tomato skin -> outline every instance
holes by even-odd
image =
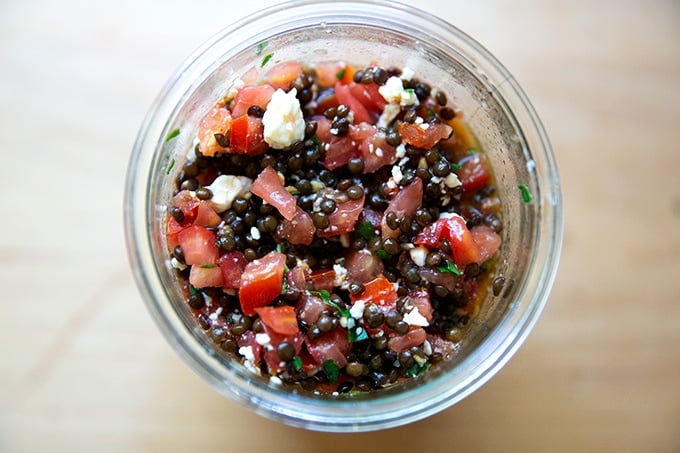
[[[303,71],[301,63],[296,61],[287,61],[278,64],[270,69],[267,74],[266,77],[267,82],[275,89],[281,88],[285,91],[288,91],[295,80]]]
[[[245,114],[234,119],[231,124],[230,147],[230,152],[238,154],[246,154],[254,156],[262,154],[267,151],[268,146],[264,139],[264,126],[261,119]]]
[[[353,94],[352,94],[348,85],[344,85],[339,82],[335,83],[335,93],[339,104],[347,105],[353,113],[355,124],[363,122],[371,124],[376,122],[377,118],[374,119],[363,104],[355,98]]]
[[[349,135],[357,144],[357,152],[364,162],[363,174],[373,173],[382,167],[396,162],[396,149],[387,143],[385,134],[375,126],[364,122],[351,126]]]
[[[214,287],[219,287],[223,286],[223,278],[221,268],[212,264],[213,267],[205,267],[202,265],[192,265],[190,271],[189,281],[195,288]]]
[[[182,230],[177,237],[178,242],[184,254],[186,265],[192,265],[216,264],[219,255],[219,251],[216,245],[216,234],[201,226],[192,225]]]
[[[241,277],[239,292],[239,296],[242,312],[247,315],[251,316],[256,314],[255,308],[265,306],[269,304],[281,294],[286,257],[287,256],[274,250],[263,257],[252,261],[247,264]]]
[[[204,200],[201,200],[198,205],[196,217],[193,223],[195,225],[207,227],[214,227],[218,225],[221,221],[221,217],[217,214],[209,202]]]
[[[397,353],[403,352],[414,346],[422,345],[427,338],[427,334],[423,328],[418,327],[408,331],[406,334],[392,337],[388,341],[388,348]]]
[[[199,151],[206,156],[213,156],[218,153],[225,152],[227,148],[220,146],[214,136],[216,134],[220,134],[227,135],[229,131],[232,120],[231,112],[223,106],[216,106],[209,111],[199,124],[198,136],[199,142]]]
[[[239,251],[233,251],[225,253],[217,261],[223,276],[223,284],[225,288],[232,289],[237,289],[240,287],[241,277],[247,264],[247,261],[243,253]]]
[[[466,225],[465,219],[459,215],[453,215],[452,217],[439,219],[434,223],[425,228],[417,237],[415,243],[419,245],[423,245],[430,248],[437,248],[442,239],[448,239],[452,250],[453,260],[457,267],[462,270],[465,265],[472,263],[481,263],[482,259],[481,251],[472,234]]]
[[[322,237],[327,237],[336,236],[354,231],[355,225],[363,209],[365,198],[365,193],[361,198],[354,200],[349,200],[343,203],[338,204],[334,212],[328,215],[329,225],[326,229],[317,231],[317,236]]]
[[[198,199],[191,195],[190,191],[186,190],[182,190],[176,194],[173,198],[173,206],[179,208],[182,212],[184,216],[183,224],[187,225],[192,223],[196,216],[199,203]]]
[[[485,225],[479,225],[474,227],[470,231],[474,241],[480,249],[480,262],[484,262],[493,256],[501,246],[501,236],[491,228]]]
[[[378,116],[379,117],[387,104],[387,103],[378,90],[378,85],[374,83],[366,84],[358,84],[353,81],[350,85],[350,91],[354,97],[362,103],[371,114],[372,117]]]
[[[168,219],[166,229],[166,235],[169,249],[174,249],[179,243],[177,238],[179,233],[186,227],[177,222],[172,216],[168,216]]]
[[[350,250],[345,257],[345,267],[347,270],[347,274],[346,278],[349,283],[359,283],[363,284],[374,279],[383,273],[384,269],[384,265],[381,259],[372,254],[369,250],[365,249],[359,250]]]
[[[263,323],[269,327],[275,332],[281,335],[295,335],[300,332],[298,326],[296,314],[294,308],[290,306],[275,307],[266,306],[254,308],[255,312],[259,315]]]
[[[297,205],[294,218],[290,221],[284,218],[279,224],[276,231],[276,235],[281,239],[285,239],[292,244],[297,245],[309,245],[313,242],[315,230],[312,218],[308,213],[298,206]]]
[[[341,328],[337,328],[315,339],[306,338],[307,349],[317,364],[322,365],[326,360],[331,359],[341,368],[347,365],[347,361],[346,356],[351,349],[346,329]]]
[[[387,224],[386,217],[390,212],[394,212],[399,219],[405,216],[413,216],[417,210],[422,205],[423,191],[423,184],[421,178],[417,177],[409,185],[401,189],[388,204],[383,217],[381,226],[382,238],[391,238],[398,237],[401,233],[400,229],[393,230]]]
[[[446,139],[451,136],[452,128],[446,124],[438,123],[432,124],[423,124],[402,123],[398,129],[399,134],[403,142],[412,146],[422,149],[429,149],[435,146],[441,140]],[[422,127],[426,125],[427,129]]]
[[[490,174],[488,170],[486,160],[478,153],[473,153],[460,160],[459,164],[461,168],[457,173],[458,177],[461,182],[464,192],[465,193],[472,193],[484,187],[488,182],[490,178]]]
[[[296,213],[296,200],[284,187],[276,171],[273,167],[268,166],[260,173],[251,186],[251,192],[275,207],[280,212],[282,216],[288,220],[293,220]]]
[[[383,276],[380,276],[364,284],[364,291],[359,295],[350,294],[350,298],[353,303],[361,301],[366,305],[371,304],[383,306],[391,306],[395,304],[398,296],[392,283]]]
[[[248,110],[251,106],[256,105],[265,110],[275,90],[271,85],[263,84],[264,85],[252,86],[245,86],[239,90],[234,98],[232,110],[232,116],[235,118],[247,114]]]
[[[314,290],[320,291],[321,290],[325,290],[332,291],[336,275],[334,269],[318,269],[313,271],[307,279],[311,284]]]

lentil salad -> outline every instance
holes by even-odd
[[[494,262],[501,240],[500,204],[487,161],[459,113],[443,92],[420,80],[409,68],[354,67],[337,61],[305,67],[298,62],[284,62],[271,69],[262,80],[238,81],[205,116],[199,127],[198,142],[177,177],[177,186],[167,221],[167,237],[172,260],[185,290],[186,300],[200,325],[221,349],[240,358],[245,366],[276,381],[326,393],[377,390],[417,376],[453,353],[486,290],[501,293],[504,277],[494,275]]]

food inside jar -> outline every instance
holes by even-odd
[[[206,114],[198,126],[197,139],[179,173],[166,224],[169,257],[185,292],[185,302],[216,347],[239,358],[245,366],[279,384],[297,386],[305,390],[333,394],[374,391],[420,377],[439,362],[453,354],[486,293],[500,294],[504,278],[494,270],[501,239],[500,201],[488,161],[464,121],[464,112],[459,111],[444,91],[428,84],[408,68],[371,66],[362,68],[335,61],[308,66],[293,61],[277,64],[259,80],[237,81]]]

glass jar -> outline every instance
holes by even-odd
[[[524,341],[546,302],[557,268],[562,237],[562,212],[559,180],[548,138],[528,99],[510,73],[482,46],[447,22],[412,7],[393,2],[366,0],[346,1],[294,1],[263,10],[226,28],[185,61],[158,95],[139,131],[128,169],[125,202],[125,222],[130,262],[146,305],[163,334],[188,365],[217,391],[270,418],[295,426],[324,431],[365,431],[393,427],[421,419],[455,404],[485,383],[505,364]],[[217,351],[186,305],[177,278],[169,261],[164,226],[176,176],[194,142],[199,121],[235,81],[249,71],[262,72],[261,60],[271,53],[272,63],[294,59],[305,63],[342,60],[361,67],[371,64],[412,68],[419,78],[444,90],[455,105],[460,108],[492,166],[502,204],[503,238],[498,269],[507,281],[499,298],[489,292],[479,314],[471,321],[455,355],[412,382],[372,393],[345,396],[313,395],[287,389],[249,371],[237,359]],[[525,185],[533,195],[533,202],[523,202],[518,185]],[[165,138],[177,128],[181,133],[170,141]]]

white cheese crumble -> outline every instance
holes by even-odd
[[[409,81],[413,78],[415,74],[414,70],[408,67],[404,67],[402,71],[401,78],[401,79]]]
[[[400,143],[396,148],[396,157],[399,159],[401,159],[405,157],[406,153],[406,148],[404,144],[402,143]]]
[[[423,347],[423,352],[428,356],[432,354],[433,352],[430,342],[427,339],[423,344],[422,349]]]
[[[239,348],[239,354],[243,356],[246,360],[251,362],[251,363],[255,361],[255,357],[251,346],[244,346]]]
[[[410,325],[424,327],[430,325],[426,318],[422,315],[416,307],[415,307],[403,316],[403,321]]]
[[[209,202],[214,209],[219,213],[221,213],[231,208],[233,202],[237,197],[249,195],[252,183],[252,179],[243,176],[225,175],[220,175],[207,187],[213,194]]]
[[[304,140],[305,124],[299,101],[296,97],[297,92],[295,88],[291,89],[288,93],[279,88],[274,93],[266,109],[262,119],[264,126],[264,139],[272,148],[281,149],[291,146],[296,140]]]
[[[461,183],[459,179],[455,173],[449,173],[449,175],[445,178],[444,183],[447,187],[452,188],[454,188],[461,185]]]
[[[385,128],[397,117],[401,110],[400,105],[395,103],[388,103],[385,107],[378,120],[377,125],[378,128]]]
[[[334,263],[333,268],[335,275],[334,286],[342,286],[345,281],[348,272],[346,268],[339,264],[335,264]]]
[[[170,263],[172,267],[181,271],[186,269],[187,267],[186,265],[182,263],[174,257],[170,260]]]
[[[275,385],[282,385],[283,382],[282,381],[278,376],[270,376],[270,382]]]
[[[362,318],[365,307],[365,302],[362,300],[358,300],[349,310],[350,314],[353,318],[360,319]]]
[[[251,236],[254,240],[258,240],[262,237],[258,228],[254,226],[252,226],[250,231],[251,235]]]
[[[258,333],[255,335],[255,339],[257,343],[263,346],[270,344],[271,340],[270,336],[268,334],[264,333]]]
[[[418,246],[413,248],[409,250],[410,257],[416,265],[421,267],[426,265],[426,258],[428,254],[428,249],[422,246]]]
[[[378,146],[375,150],[375,154],[379,157],[383,157],[383,150],[379,147]]]
[[[402,79],[392,75],[378,90],[381,95],[388,103],[403,106],[408,106],[418,104],[418,99],[413,90],[404,89]]]
[[[392,177],[393,177],[395,182],[398,184],[403,178],[403,174],[401,169],[398,165],[394,165],[391,170]]]

